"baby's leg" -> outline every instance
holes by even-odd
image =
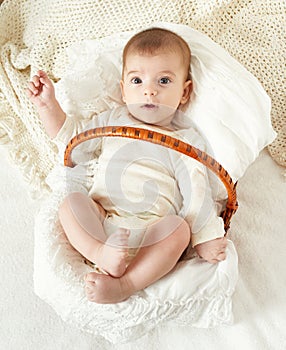
[[[75,192],[67,196],[60,207],[59,212],[59,218],[68,239],[72,246],[77,250],[85,257],[89,260],[97,264],[104,271],[115,277],[120,277],[126,271],[126,258],[128,250],[128,241],[129,231],[120,229],[107,239],[102,224],[105,216],[105,212],[102,207],[87,196],[79,192]]]
[[[86,276],[86,292],[89,300],[99,303],[114,303],[122,301],[126,299],[137,291],[142,290],[162,277],[170,271],[175,266],[181,255],[188,245],[190,241],[190,230],[189,226],[183,219],[178,216],[169,216],[152,225],[147,236],[151,235],[151,229],[158,233],[162,229],[173,227],[173,231],[162,239],[153,244],[142,247],[139,252],[127,268],[123,276],[116,279],[110,276],[100,275],[95,273],[91,273]]]

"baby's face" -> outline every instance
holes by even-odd
[[[174,114],[180,104],[184,104],[188,101],[191,87],[191,82],[185,79],[186,74],[182,59],[178,54],[170,52],[171,53],[161,53],[154,56],[148,55],[143,56],[138,54],[129,54],[126,59],[125,69],[123,75],[123,81],[121,81],[121,88],[123,100],[126,104],[131,114],[137,119],[145,123],[166,126],[172,121]]]

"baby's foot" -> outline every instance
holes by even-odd
[[[111,303],[117,303],[126,300],[129,296],[133,294],[132,288],[129,288],[127,283],[124,282],[124,276],[121,278],[115,278],[111,276],[96,273],[93,272],[86,275],[85,280],[85,289],[88,300],[93,302],[102,304]]]
[[[121,277],[124,273],[126,269],[126,259],[128,255],[128,238],[130,233],[129,230],[124,229],[120,228],[117,232],[111,235],[102,246],[100,246],[97,253],[96,262],[101,269],[109,274],[114,277]]]

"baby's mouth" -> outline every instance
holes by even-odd
[[[159,108],[158,107],[158,106],[154,104],[146,103],[147,104],[143,104],[141,107],[145,109],[152,110]]]

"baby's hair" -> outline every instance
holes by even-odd
[[[123,77],[126,61],[128,54],[136,53],[140,55],[151,55],[159,53],[174,52],[181,55],[184,64],[186,68],[186,80],[191,79],[190,67],[191,59],[191,51],[188,45],[184,39],[175,33],[166,29],[160,28],[151,28],[140,32],[134,35],[127,43],[124,49],[123,54],[122,77]]]

